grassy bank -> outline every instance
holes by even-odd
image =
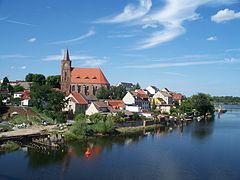
[[[14,151],[18,149],[19,149],[20,146],[16,143],[12,141],[8,141],[6,142],[0,146],[0,151],[9,151],[7,152],[11,151]]]
[[[142,132],[144,130],[148,130],[146,131],[150,130],[154,130],[156,128],[164,127],[163,125],[157,124],[153,124],[155,125],[151,125],[144,127],[145,126],[130,127],[121,127],[116,129],[116,131],[120,133],[121,134],[132,134]]]

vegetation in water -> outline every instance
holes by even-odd
[[[112,134],[114,133],[116,128],[115,123],[115,119],[116,117],[112,115],[104,115],[97,113],[90,116],[86,116],[82,114],[77,115],[75,118],[75,123],[70,127],[69,131],[65,133],[65,140],[68,141],[80,141],[84,140],[88,137],[101,134],[102,135]]]
[[[19,149],[20,146],[16,143],[12,141],[8,141],[4,143],[5,144],[0,145],[0,151],[14,151],[18,149]]]

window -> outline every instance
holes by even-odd
[[[67,79],[67,71],[66,73],[65,71],[64,76],[65,82]]]
[[[75,90],[75,85],[73,85],[72,88],[72,92],[76,91]]]
[[[78,85],[78,93],[82,92],[81,91],[81,87],[82,86]]]

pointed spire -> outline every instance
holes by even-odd
[[[64,60],[66,61],[70,61],[69,53],[68,48],[67,48],[64,55]]]

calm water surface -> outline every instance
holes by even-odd
[[[79,144],[73,145],[67,150],[62,152],[47,152],[43,153],[26,149],[26,148],[12,153],[0,154],[0,179],[25,179],[122,179],[165,179],[169,180],[173,179],[201,179],[205,180],[210,179],[214,179],[218,180],[225,179],[229,180],[232,179],[240,180],[240,106],[228,106],[229,111],[218,119],[217,116],[214,122],[208,123],[193,123],[185,127],[181,133],[181,129],[176,129],[172,132],[168,132],[163,130],[157,130],[153,133],[146,135],[137,135],[130,137],[100,138],[89,143],[92,154],[91,158],[86,158],[84,154],[87,146]]]

